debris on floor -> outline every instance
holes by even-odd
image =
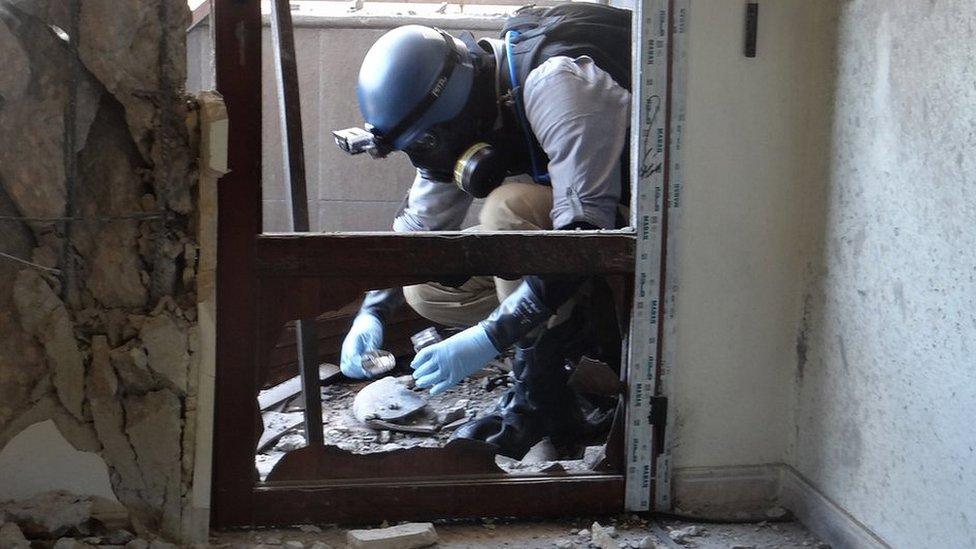
[[[128,512],[120,503],[96,496],[81,496],[62,491],[52,491],[38,494],[27,499],[0,502],[0,549],[27,549],[31,547],[50,547],[60,549],[99,547],[113,547],[164,549],[177,547],[159,539],[151,539],[150,535]]]
[[[668,532],[669,536],[674,542],[685,545],[689,542],[690,538],[702,536],[706,531],[699,525],[692,525],[686,527],[673,529]]]
[[[364,454],[416,447],[444,447],[457,427],[492,410],[505,390],[511,365],[509,358],[503,357],[493,361],[483,370],[440,395],[432,396],[427,391],[416,388],[408,369],[402,365],[380,379],[361,381],[350,380],[333,374],[332,365],[323,365],[322,381],[324,444],[355,453]],[[260,393],[267,407],[262,414],[264,427],[255,458],[260,479],[264,480],[284,454],[305,445],[300,383],[294,378]],[[562,472],[587,472],[596,469],[605,453],[603,445],[589,446],[580,456],[559,456],[549,440],[542,440],[520,462],[500,455],[495,459],[501,468],[512,473],[527,474]],[[608,390],[610,380],[603,371],[596,386]],[[282,400],[268,396],[273,390],[291,395]],[[600,370],[602,362],[590,369]],[[287,390],[278,388],[292,383]]]
[[[692,523],[680,521],[662,520],[634,515],[606,516],[538,522],[493,520],[457,522],[436,522],[425,535],[430,537],[410,538],[425,545],[397,545],[387,532],[426,530],[426,526],[407,523],[389,527],[385,523],[374,529],[347,530],[336,527],[312,527],[304,525],[294,529],[269,530],[245,532],[215,532],[211,540],[212,546],[224,548],[263,547],[267,549],[287,547],[314,549],[327,549],[345,547],[419,547],[433,544],[444,549],[516,547],[520,549],[590,549],[594,548],[643,549],[675,549],[679,547],[702,549],[830,549],[797,522],[779,522],[760,527],[753,523],[733,524]],[[669,538],[669,531],[683,531],[692,526],[698,535],[688,537],[683,545]]]
[[[438,536],[432,523],[406,523],[400,525],[383,528],[367,530],[351,530],[347,532],[347,544],[349,548],[374,549],[412,549],[425,547],[438,543]]]
[[[264,425],[264,429],[258,443],[257,448],[258,453],[263,452],[272,446],[282,438],[286,434],[304,424],[304,413],[300,411],[296,412],[281,412],[267,411],[262,414]]]
[[[619,549],[620,546],[616,540],[618,534],[614,526],[603,526],[598,522],[594,522],[590,528],[591,544],[601,549]]]
[[[356,381],[337,376],[323,377],[322,395],[323,403],[324,444],[362,454],[416,447],[442,447],[447,443],[456,428],[492,409],[505,389],[500,385],[486,388],[484,381],[492,376],[507,377],[510,366],[504,358],[492,362],[486,369],[440,395],[430,396],[429,392],[414,388],[409,369],[402,365],[380,380]],[[285,400],[271,405],[263,412],[264,432],[255,459],[260,478],[264,479],[285,453],[304,445],[303,418],[300,386]],[[394,391],[402,401],[367,400],[362,393],[369,389],[371,393],[377,386]],[[354,408],[366,410],[364,404],[382,407],[384,402],[393,404],[394,409],[377,410],[377,416],[364,422],[357,418]],[[419,400],[423,406],[409,414],[400,414],[416,407]],[[371,413],[361,411],[360,415],[364,420]],[[266,396],[272,388],[260,393]],[[275,399],[265,398],[265,403]]]
[[[26,549],[30,547],[30,544],[17,524],[12,522],[8,522],[0,526],[0,547],[12,549]]]
[[[259,406],[262,411],[268,410],[288,400],[300,395],[302,389],[301,384],[301,375],[291,378],[279,384],[259,392],[258,399]],[[322,363],[319,368],[320,380],[321,384],[326,384],[338,376],[340,372],[339,367],[333,364],[327,363]]]
[[[584,356],[576,365],[568,381],[569,385],[582,394],[590,394],[604,396],[615,396],[625,391],[627,385],[620,379],[620,375],[604,362]]]

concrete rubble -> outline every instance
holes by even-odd
[[[4,59],[0,88],[0,252],[32,264],[0,258],[0,394],[0,449],[24,427],[52,418],[66,439],[79,450],[97,452],[108,465],[113,490],[141,527],[174,538],[180,536],[182,513],[191,484],[193,436],[187,436],[195,390],[193,335],[196,325],[197,216],[195,151],[188,127],[196,105],[180,91],[185,78],[185,31],[189,18],[186,3],[175,0],[132,0],[121,10],[115,1],[6,0],[0,10],[0,58]],[[47,513],[41,522],[27,521],[24,531],[30,538],[36,525],[53,534],[72,519]],[[86,503],[64,506],[83,515]]]
[[[638,549],[658,549],[667,547],[657,541],[653,536],[644,536],[637,545]]]
[[[159,548],[174,547],[145,529],[135,516],[119,503],[95,496],[80,496],[62,491],[40,493],[28,499],[0,502],[0,548],[13,548],[37,546],[67,548],[96,547]]]
[[[26,549],[30,547],[30,544],[17,524],[12,522],[8,522],[0,525],[0,547],[12,549]]]
[[[347,532],[347,544],[350,549],[412,549],[430,546],[438,542],[438,536],[432,523],[407,523],[401,525],[369,530],[351,530]]]
[[[681,544],[687,544],[691,541],[690,538],[699,537],[705,533],[705,529],[698,525],[685,526],[687,527],[671,529],[668,533],[669,537],[675,542]]]
[[[702,525],[697,523],[662,521],[646,516],[620,515],[612,516],[570,518],[551,521],[517,521],[487,518],[475,521],[449,521],[434,523],[438,547],[517,547],[527,549],[595,549],[602,543],[622,549],[662,549],[678,547],[668,536],[667,530]],[[825,548],[823,544],[796,522],[783,522],[779,532],[767,527],[755,533],[753,524],[707,524],[707,529],[686,546],[713,549],[729,549],[738,545],[783,549]],[[304,525],[295,528],[270,530],[215,532],[210,540],[211,546],[220,548],[259,547],[265,548],[298,547],[299,542],[306,548],[319,549],[351,547],[349,530],[329,525],[314,526]],[[374,529],[356,529],[356,536],[363,532],[382,538],[390,526],[385,522]],[[393,531],[404,528],[402,524],[393,526]],[[390,543],[380,547],[397,547]]]
[[[615,526],[603,526],[598,522],[594,522],[590,528],[591,536],[591,544],[601,549],[619,549],[619,545],[616,539],[618,536]]]
[[[65,492],[47,492],[25,500],[3,502],[0,506],[0,513],[5,521],[17,524],[21,530],[31,537],[45,536],[58,537],[71,533],[88,534],[91,530],[91,524],[93,500],[88,497],[81,497]]]

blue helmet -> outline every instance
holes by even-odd
[[[455,118],[465,106],[474,81],[475,69],[465,44],[442,30],[418,25],[409,25],[396,28],[384,34],[367,52],[358,77],[357,92],[360,110],[371,130],[392,148],[402,150],[435,124]]]

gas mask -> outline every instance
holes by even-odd
[[[426,132],[416,141],[404,149],[414,166],[418,168],[426,178],[436,181],[452,182],[462,190],[476,198],[484,198],[503,181],[508,172],[507,157],[501,152],[502,148],[490,143],[488,139],[482,139],[474,122],[456,119],[435,126]]]
[[[414,166],[421,170],[425,177],[435,181],[452,182],[461,189],[477,198],[483,198],[502,182],[507,173],[506,159],[494,142],[492,130],[498,116],[497,103],[495,95],[493,58],[483,54],[472,57],[477,68],[475,81],[466,104],[458,116],[450,120],[434,125],[404,149]],[[471,36],[462,35],[461,39],[469,44],[469,51],[474,52],[478,47]]]
[[[504,155],[494,146],[483,141],[476,143],[467,149],[458,159],[455,164],[453,174],[453,181],[459,188],[476,198],[486,198],[491,191],[499,186],[508,174],[508,163]]]

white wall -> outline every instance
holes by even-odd
[[[802,251],[809,236],[798,221],[804,208],[804,189],[822,184],[823,162],[809,151],[824,150],[829,107],[829,65],[831,46],[828,3],[787,0],[761,3],[757,58],[743,57],[744,3],[712,0],[691,2],[688,51],[688,115],[683,154],[685,177],[678,241],[680,284],[676,309],[678,338],[671,392],[675,429],[674,465],[677,469],[779,463],[786,459],[792,431],[791,403],[795,368],[794,335],[803,268]]]
[[[103,497],[113,501],[118,501],[113,491],[106,462],[96,453],[76,450],[61,433],[53,420],[48,419],[31,425],[14,436],[0,451],[0,500],[4,501],[26,499],[45,492],[63,490],[79,495]]]
[[[976,547],[976,357],[976,158],[976,10],[970,0],[919,3],[913,0],[795,1],[761,2],[758,59],[741,57],[743,5],[739,2],[694,0],[690,19],[688,120],[683,159],[686,173],[678,251],[681,278],[677,306],[678,336],[672,384],[676,480],[688,479],[713,488],[721,483],[699,471],[732,471],[747,488],[762,479],[763,463],[792,477],[834,522],[822,534],[854,528],[866,533],[836,537],[856,546],[881,541],[895,547]],[[678,486],[678,496],[695,493]],[[736,499],[713,491],[708,496]]]
[[[976,7],[971,0],[920,2],[916,0],[861,0],[842,3],[829,187],[818,253],[811,256],[800,335],[809,351],[797,387],[795,468],[819,490],[893,547],[976,547],[976,275]]]

